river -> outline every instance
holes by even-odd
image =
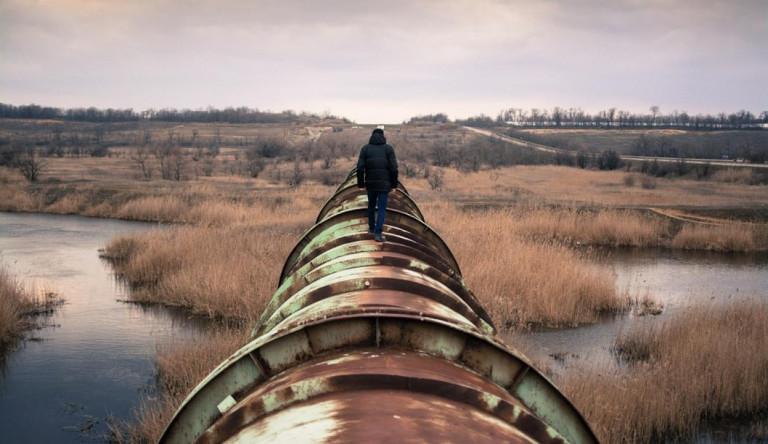
[[[46,322],[49,326],[29,333],[32,340],[23,341],[19,349],[8,354],[0,374],[0,443],[65,443],[101,439],[108,431],[105,420],[110,414],[125,421],[131,417],[131,409],[138,406],[143,396],[142,390],[152,383],[155,345],[159,340],[178,334],[194,334],[204,328],[205,322],[162,307],[147,307],[119,301],[127,298],[127,290],[114,278],[110,266],[98,257],[98,251],[112,237],[121,233],[156,229],[155,224],[29,213],[0,213],[0,255],[4,264],[26,284],[51,287],[65,299],[65,304]]]

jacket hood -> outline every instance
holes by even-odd
[[[369,144],[376,145],[382,145],[387,143],[386,139],[384,135],[379,133],[375,133],[370,136]]]

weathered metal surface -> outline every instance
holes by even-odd
[[[284,265],[280,279],[280,284],[293,272],[305,257],[313,257],[322,253],[328,248],[346,243],[353,240],[372,239],[368,234],[367,210],[363,208],[344,211],[326,219],[315,225],[299,242],[290,254]],[[450,250],[442,239],[428,226],[413,215],[401,212],[394,209],[388,209],[384,230],[389,242],[415,244],[437,257],[451,267],[456,274],[461,274],[459,266]]]
[[[333,215],[346,210],[351,209],[367,208],[367,194],[357,189],[356,171],[354,168],[351,173],[339,187],[335,194],[331,196],[321,209],[317,218],[316,224]],[[408,192],[402,184],[398,183],[398,192],[391,194],[388,208],[392,208],[415,216],[420,220],[424,220],[423,216],[419,208],[412,200]]]
[[[519,353],[498,339],[489,317],[464,282],[455,259],[443,240],[428,226],[401,183],[392,195],[385,226],[387,242],[378,244],[368,232],[365,192],[356,188],[354,169],[321,211],[316,225],[302,238],[285,263],[277,291],[254,328],[252,341],[216,369],[182,404],[159,442],[166,443],[209,442],[393,442],[451,441],[456,442],[596,442],[596,438],[581,415],[559,391]]]
[[[491,439],[517,442],[564,442],[564,440],[506,391],[462,366],[425,354],[363,349],[354,354],[330,355],[282,373],[265,384],[227,412],[201,436],[199,442],[218,442],[245,437],[258,438],[262,432],[255,434],[251,429],[265,430],[275,422],[325,421],[329,415],[340,420],[327,429],[324,438],[334,441],[362,437],[361,432],[380,433],[379,421],[395,418],[401,440],[432,441],[441,436],[466,438],[476,436],[486,442]],[[334,400],[350,399],[349,407],[358,408],[340,416],[337,410],[332,409],[323,416],[312,414],[318,403],[330,398]],[[446,434],[446,429],[460,424],[464,430]],[[352,422],[365,426],[351,431],[348,427]],[[412,430],[411,434],[403,435],[401,430]],[[471,425],[471,421],[478,421],[483,426]],[[418,406],[419,412],[407,406]]]

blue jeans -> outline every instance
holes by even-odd
[[[383,191],[367,190],[368,200],[368,207],[367,211],[369,230],[373,231],[375,235],[381,235],[385,218],[389,192],[387,191]]]

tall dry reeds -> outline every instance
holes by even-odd
[[[204,337],[189,339],[177,339],[157,344],[156,350],[156,367],[155,396],[148,397],[140,406],[133,411],[133,420],[129,422],[120,422],[109,424],[115,441],[122,443],[149,443],[157,441],[181,403],[197,384],[201,381],[225,359],[231,355],[247,342],[250,330],[227,330],[208,332]]]
[[[768,249],[768,227],[742,223],[730,223],[721,225],[685,224],[673,239],[671,244],[673,248],[702,250],[725,251],[746,251]]]
[[[104,254],[115,261],[116,271],[136,289],[131,294],[132,299],[183,307],[208,316],[252,320],[258,317],[276,289],[282,261],[288,254],[307,227],[306,222],[293,223],[286,221],[281,224],[246,227],[178,227],[173,229],[123,235],[110,241]]]
[[[588,369],[570,372],[561,387],[586,417],[603,442],[646,442],[668,438],[690,438],[707,419],[750,416],[768,408],[768,305],[765,300],[745,299],[733,304],[691,308],[685,314],[660,322],[643,324],[618,338],[615,346],[625,363],[610,368]]]
[[[27,313],[33,309],[34,305],[31,300],[31,296],[27,291],[15,277],[11,275],[5,267],[0,267],[0,351],[7,344],[15,338],[28,326],[28,322],[25,318]]]
[[[499,327],[515,327],[533,324],[569,326],[593,322],[599,313],[627,309],[631,299],[616,290],[612,272],[591,262],[585,255],[557,241],[539,241],[517,234],[514,226],[516,218],[509,211],[495,210],[469,213],[449,205],[433,205],[425,208],[427,216],[455,254],[468,284]]]
[[[659,217],[645,216],[637,212],[609,209],[589,211],[572,208],[531,208],[521,211],[518,218],[511,214],[504,216],[511,230],[542,240],[553,239],[586,245],[627,246],[641,246],[658,245],[669,230],[668,224]]]
[[[37,211],[41,205],[39,198],[28,193],[21,183],[13,181],[0,182],[0,211]]]
[[[43,314],[52,313],[55,307],[62,302],[58,295],[48,289],[41,290],[39,295],[34,291],[30,291],[14,276],[4,266],[0,265],[0,353],[4,350],[8,345],[21,336],[24,331],[36,325],[36,317]]]
[[[304,187],[293,191],[277,190],[267,193],[262,191],[249,196],[247,200],[236,199],[236,195],[223,194],[213,186],[200,186],[192,187],[188,190],[170,190],[158,195],[137,197],[126,201],[112,210],[111,217],[122,219],[191,224],[201,226],[264,225],[297,220],[310,222],[315,218],[311,216],[320,202],[330,194],[330,188],[318,185]]]

